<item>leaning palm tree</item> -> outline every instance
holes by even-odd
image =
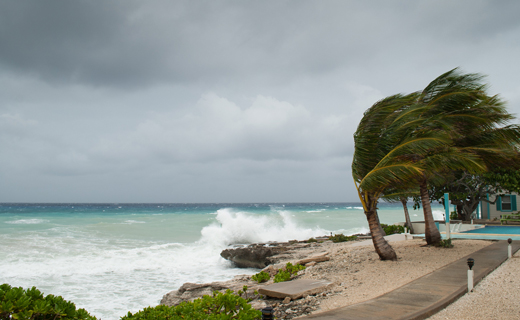
[[[440,76],[429,84],[423,91],[406,95],[394,95],[379,101],[366,111],[354,135],[355,145],[352,167],[353,177],[372,233],[374,245],[381,259],[396,259],[395,253],[384,239],[377,212],[377,201],[397,188],[406,189],[419,188],[425,221],[425,237],[428,244],[438,244],[441,239],[439,230],[435,227],[428,192],[428,183],[438,183],[446,177],[446,173],[455,170],[465,170],[471,173],[477,173],[487,171],[486,165],[499,158],[509,159],[520,140],[520,130],[515,126],[504,126],[513,117],[506,113],[500,98],[486,95],[486,86],[481,83],[482,76],[471,74],[461,74],[455,69]]]
[[[513,116],[507,113],[504,107],[504,103],[496,96],[490,96],[486,94],[487,86],[482,83],[483,76],[476,74],[461,74],[457,69],[453,69],[440,76],[430,83],[419,95],[414,105],[401,115],[403,126],[412,130],[443,131],[453,140],[449,149],[436,150],[426,158],[417,160],[423,162],[424,171],[422,176],[417,176],[425,218],[425,236],[428,244],[437,244],[440,240],[440,234],[434,224],[428,192],[428,182],[437,183],[444,181],[443,172],[449,172],[453,170],[462,170],[472,173],[481,173],[487,170],[486,167],[504,159],[511,158],[515,151],[513,147],[520,139],[520,131],[516,125],[507,125],[508,121],[512,120]]]
[[[412,154],[422,158],[426,157],[432,149],[450,145],[451,141],[444,133],[436,131],[414,131],[403,125],[399,118],[405,120],[409,118],[400,118],[402,113],[407,111],[417,98],[417,93],[406,95],[394,95],[377,102],[366,111],[354,135],[355,149],[352,165],[352,171],[359,197],[363,206],[370,230],[375,249],[382,260],[396,260],[395,252],[384,238],[384,233],[380,225],[377,210],[377,202],[385,193],[398,185],[411,187],[416,177],[425,173],[420,163],[407,156]]]

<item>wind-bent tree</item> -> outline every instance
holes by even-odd
[[[510,159],[515,152],[511,146],[519,141],[520,133],[516,125],[506,125],[513,117],[506,112],[503,102],[496,96],[490,96],[486,94],[487,86],[482,83],[483,76],[476,74],[461,74],[456,68],[440,76],[433,81],[420,93],[416,102],[402,117],[406,117],[412,120],[403,125],[418,131],[441,131],[448,135],[451,142],[450,147],[434,150],[424,158],[415,157],[416,161],[422,162],[423,174],[417,177],[425,219],[425,236],[428,244],[437,244],[440,240],[440,234],[434,224],[428,192],[428,185],[442,184],[453,171],[460,170],[473,174],[478,174],[486,171],[488,166]]]
[[[437,132],[432,133],[427,131],[415,132],[411,131],[398,120],[403,112],[407,111],[411,104],[417,99],[417,95],[415,93],[408,95],[394,95],[377,102],[366,111],[354,135],[355,149],[352,165],[352,171],[358,193],[364,209],[376,251],[382,260],[396,260],[395,252],[384,238],[384,233],[380,225],[377,210],[377,203],[387,190],[395,189],[398,185],[402,186],[411,185],[417,176],[423,174],[424,169],[413,160],[407,159],[407,155],[412,154],[422,157],[426,156],[432,148],[438,148],[442,146],[448,146],[450,142],[444,135]]]
[[[353,177],[372,233],[374,245],[381,259],[395,259],[395,253],[384,239],[377,213],[377,200],[395,189],[409,189],[419,186],[425,221],[425,237],[428,244],[438,244],[441,239],[440,234],[434,223],[428,192],[428,183],[439,184],[446,179],[446,174],[455,170],[465,170],[473,174],[485,172],[487,160],[493,157],[508,157],[506,147],[517,135],[515,128],[505,127],[501,130],[496,129],[501,125],[505,124],[510,118],[503,107],[503,103],[496,96],[490,97],[485,92],[486,86],[480,83],[481,76],[473,74],[461,74],[455,69],[442,75],[430,83],[422,92],[388,97],[378,102],[366,111],[354,135],[355,149],[352,166]]]

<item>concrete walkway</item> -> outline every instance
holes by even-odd
[[[448,265],[388,293],[371,300],[356,304],[305,317],[305,319],[321,319],[325,320],[346,319],[425,319],[441,310],[467,292],[467,259],[471,257],[475,260],[474,271],[474,285],[504,262],[508,257],[507,241],[499,241],[491,245],[462,258]],[[520,249],[520,241],[512,241],[513,254]]]

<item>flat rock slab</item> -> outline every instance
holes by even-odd
[[[303,279],[299,279],[301,280],[296,280],[272,284],[258,289],[258,293],[271,297],[279,298],[283,299],[287,297],[291,298],[291,300],[297,299],[305,296],[312,295],[319,293],[325,290],[332,285],[332,282],[321,280]]]

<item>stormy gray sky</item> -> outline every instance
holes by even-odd
[[[491,92],[507,100],[510,113],[520,114],[520,1],[444,0],[406,1],[138,1],[0,0],[0,202],[299,202],[358,201],[351,175],[353,134],[364,111],[379,99],[392,94],[420,90],[439,75],[457,66],[466,72],[486,74]]]

